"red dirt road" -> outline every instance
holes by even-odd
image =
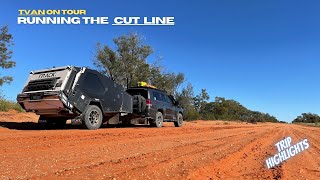
[[[34,179],[53,179],[57,178],[76,179],[188,179],[224,179],[228,178],[261,179],[318,179],[320,175],[320,128],[300,126],[296,125],[264,123],[258,124],[249,124],[232,122],[227,124],[221,121],[198,121],[186,123],[182,128],[175,128],[172,123],[168,123],[160,129],[141,126],[114,128],[106,127],[95,131],[91,131],[70,126],[62,130],[40,130],[36,122],[37,116],[27,113],[0,113],[0,178],[5,179],[11,178]],[[276,152],[275,143],[288,136],[292,138],[294,144],[307,137],[311,147],[293,157],[274,169],[266,169],[265,160]]]

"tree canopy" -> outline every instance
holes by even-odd
[[[319,123],[320,121],[320,116],[316,114],[310,113],[303,113],[300,115],[296,117],[298,118],[296,118],[291,122],[294,123]]]
[[[15,62],[11,60],[13,52],[10,48],[13,44],[12,39],[13,41],[13,38],[11,34],[9,33],[8,26],[5,26],[0,29],[0,66],[2,69],[6,69],[10,68],[15,67],[16,63]],[[5,83],[9,83],[14,79],[10,76],[2,76],[4,77],[0,77],[0,86],[1,86]]]
[[[177,93],[177,89],[184,81],[184,74],[182,73],[165,72],[163,67],[155,63],[152,64],[147,61],[150,56],[153,52],[151,46],[144,44],[142,36],[136,33],[131,33],[112,39],[115,45],[115,49],[112,49],[110,46],[106,45],[97,44],[97,50],[93,62],[100,72],[107,75],[115,81],[127,88],[132,86],[136,86],[139,81],[144,81],[159,88],[168,92],[171,94],[176,95]]]

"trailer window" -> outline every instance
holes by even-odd
[[[98,93],[100,94],[104,92],[104,88],[103,85],[102,85],[100,80],[96,74],[88,73],[87,73],[84,79],[83,89],[87,92],[92,93]]]

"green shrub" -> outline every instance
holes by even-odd
[[[11,101],[3,99],[0,99],[0,111],[6,111],[4,112],[11,110],[15,110],[21,112],[23,112],[24,111],[18,103],[16,102]]]
[[[185,120],[187,121],[198,120],[200,117],[199,113],[195,110],[193,109],[186,111],[184,115]]]

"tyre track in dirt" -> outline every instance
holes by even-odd
[[[108,171],[112,174],[110,175],[106,175],[107,177],[112,178],[116,177],[121,179],[132,178],[139,178],[143,177],[148,178],[159,178],[165,174],[167,178],[182,177],[188,169],[188,167],[184,167],[181,169],[180,165],[186,166],[190,160],[194,166],[196,160],[201,160],[201,164],[205,159],[198,156],[214,154],[218,151],[214,148],[220,148],[227,144],[220,139],[231,139],[239,138],[239,136],[249,134],[251,134],[255,131],[249,131],[251,132],[237,133],[233,135],[224,136],[207,140],[198,140],[192,143],[188,143],[180,145],[178,143],[176,147],[151,152],[140,156],[134,156],[133,158],[121,159],[115,163],[109,162],[103,162],[93,166],[78,168],[81,169],[86,168],[98,172],[105,171],[105,169],[113,168]],[[149,173],[144,173],[147,168]],[[83,171],[75,172],[76,173],[80,173]],[[214,143],[214,146],[209,145]],[[178,172],[176,168],[179,168]],[[94,177],[94,173],[92,176]]]
[[[34,132],[20,133],[13,133],[11,132],[7,133],[3,133],[0,139],[0,143],[3,147],[2,151],[6,153],[17,153],[20,151],[25,153],[29,149],[37,148],[39,150],[47,150],[51,148],[46,141],[50,141],[50,145],[57,146],[62,144],[66,146],[76,144],[86,144],[88,140],[93,144],[101,144],[106,138],[110,141],[123,141],[127,139],[125,138],[131,135],[132,139],[137,138],[145,138],[144,133],[147,128],[144,129],[138,128],[138,133],[131,132],[136,128],[121,128],[114,131],[116,129],[103,129],[109,132],[93,132],[74,130],[70,130],[70,133],[66,133],[66,130],[48,131],[38,131],[34,136]],[[193,134],[197,133],[202,134],[209,131],[223,129],[249,128],[249,126],[234,126],[228,127],[204,127],[200,129],[198,128],[192,129],[192,131],[186,130],[182,130],[186,134],[192,133]],[[159,136],[168,135],[172,136],[176,134],[181,134],[181,132],[177,132],[170,130],[168,131],[167,129],[157,134],[153,134],[153,137]],[[79,138],[75,138],[78,132],[85,132]],[[9,141],[7,141],[7,137],[18,143],[13,144]],[[30,145],[30,141],[37,142]],[[14,138],[11,134],[15,134]],[[57,135],[58,131],[61,134]],[[64,140],[63,144],[61,140]]]
[[[243,177],[249,179],[276,179],[282,176],[282,171],[281,167],[276,168],[271,170],[267,169],[265,165],[265,160],[275,151],[274,144],[277,140],[282,138],[284,135],[286,130],[279,126],[275,126],[274,128],[270,129],[263,135],[257,136],[252,140],[245,144],[241,144],[238,150],[232,153],[227,153],[225,158],[220,159],[217,161],[212,162],[208,164],[204,164],[202,168],[189,174],[188,178],[193,179],[199,176],[204,176],[208,178],[219,179]],[[269,133],[271,132],[278,132],[276,133]]]
[[[250,134],[257,133],[254,131],[252,132],[244,133],[240,133],[236,136],[230,137],[226,137],[225,139],[221,139],[221,142],[218,143],[214,142],[207,142],[206,146],[207,148],[203,150],[194,153],[184,154],[182,156],[178,156],[160,163],[150,165],[145,168],[155,173],[150,176],[158,178],[162,174],[157,174],[157,171],[160,170],[160,172],[165,172],[166,176],[171,179],[179,179],[183,178],[183,179],[187,178],[188,174],[194,171],[200,167],[205,163],[211,162],[221,158],[225,157],[225,153],[230,153],[238,150],[233,147],[241,146],[240,145],[247,142],[244,141],[249,141],[255,137],[250,137]],[[138,169],[138,171],[129,172],[130,176],[122,173],[119,177],[125,179],[129,177],[130,179],[134,174],[133,178],[139,178],[139,172],[144,169]],[[235,142],[231,144],[226,143],[226,141]],[[243,139],[244,136],[248,138]],[[171,176],[173,175],[180,175],[178,176]],[[169,166],[170,168],[164,168]]]
[[[211,152],[211,156],[216,153],[213,148],[217,146],[217,142],[213,142],[211,146],[207,145],[204,147],[198,144],[206,141],[200,141],[198,137],[194,143],[189,143],[175,147],[168,148],[155,151],[142,155],[142,162],[140,157],[133,156],[134,160],[131,163],[131,158],[125,159],[119,159],[114,161],[108,162],[101,162],[81,167],[77,167],[75,172],[75,169],[69,169],[62,173],[58,172],[57,174],[62,175],[71,175],[75,173],[80,174],[87,171],[83,170],[87,168],[96,173],[91,173],[90,177],[94,177],[105,169],[109,169],[108,173],[113,173],[105,176],[112,177],[134,177],[138,178],[142,176],[146,177],[148,176],[155,177],[163,175],[161,172],[167,172],[166,175],[170,177],[170,175],[181,174],[177,177],[181,177],[185,172],[180,172],[180,171],[173,173],[166,168],[163,164],[181,164],[180,162],[174,163],[175,159],[178,157],[181,161],[183,166],[184,165],[188,164],[188,157],[190,160],[190,156],[195,157],[201,153],[205,156]],[[226,137],[216,138],[212,138],[215,140],[224,139],[230,137],[236,136],[240,136],[240,138],[242,134],[249,134],[255,132],[245,132],[248,130],[244,129],[245,133],[240,133],[236,132],[236,135]],[[200,163],[202,163],[204,158],[198,157],[198,159],[194,158],[191,158],[192,164],[194,165],[195,160],[201,160]],[[141,173],[145,167],[152,174],[145,173]],[[159,170],[158,166],[165,167],[162,171]],[[187,142],[191,142],[189,138],[187,138]],[[121,170],[117,170],[117,166],[119,166]],[[213,133],[215,134],[219,134],[219,131]],[[178,153],[180,152],[184,152],[184,154]],[[154,157],[153,161],[150,157]],[[82,175],[88,176],[88,174],[84,174]],[[169,168],[174,170],[174,167]],[[210,140],[206,142],[212,141],[212,139]],[[221,143],[225,145],[225,142]],[[167,153],[170,156],[166,156]],[[154,171],[151,169],[156,169]],[[139,163],[136,162],[139,161]]]

